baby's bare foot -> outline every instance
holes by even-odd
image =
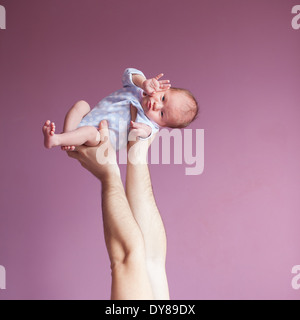
[[[55,143],[56,139],[55,136],[55,123],[50,121],[51,120],[47,120],[43,127],[44,141],[44,143],[45,147],[49,149],[55,146],[56,145]]]

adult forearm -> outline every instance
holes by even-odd
[[[152,211],[158,212],[158,210],[154,196],[152,186],[149,170],[147,164],[132,164],[128,162],[127,168],[126,191],[127,197],[132,209],[134,213],[143,211],[154,212]]]
[[[144,210],[151,211],[158,211],[156,203],[153,192],[151,179],[147,161],[148,145],[148,141],[140,141],[137,143],[130,141],[128,145],[128,158],[127,169],[126,188],[126,192],[129,203],[134,205],[131,206],[133,211],[139,211]]]
[[[139,149],[134,145],[138,159],[134,159],[136,160],[135,164],[128,159],[126,185],[126,192],[128,201],[134,216],[140,227],[144,237],[146,250],[147,259],[158,259],[162,262],[164,261],[166,253],[166,235],[162,220],[154,197],[151,180],[149,169],[145,161],[140,161],[141,163],[137,164],[138,160],[145,160],[146,155],[143,147],[138,153]]]
[[[142,236],[137,224],[133,217],[124,189],[120,176],[112,175],[109,177],[102,181],[102,207],[104,230],[106,243],[112,263],[123,260],[128,252],[132,252],[136,247],[138,243],[143,243]]]
[[[102,183],[102,206],[104,230],[106,243],[111,263],[112,277],[112,288],[111,299],[116,300],[120,300],[153,299],[153,293],[147,269],[144,240],[140,229],[131,211],[127,200],[122,182],[120,178],[115,177]]]

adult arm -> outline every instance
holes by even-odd
[[[145,245],[147,269],[155,299],[162,300],[167,300],[170,298],[165,266],[166,262],[166,255],[167,245],[166,234],[162,219],[154,197],[149,169],[146,160],[149,146],[151,141],[138,140],[140,141],[130,141],[128,145],[128,158],[126,184],[126,193],[129,204],[133,214],[140,228],[143,235]]]
[[[104,231],[106,244],[111,263],[112,275],[112,280],[111,299],[120,300],[153,299],[153,294],[147,271],[144,243],[143,237],[140,229],[134,218],[128,203],[120,175],[120,171],[116,161],[116,154],[109,142],[107,122],[103,121],[100,125],[101,144],[96,147],[78,147],[76,151],[68,152],[69,156],[78,160],[82,165],[102,182],[102,208]]]

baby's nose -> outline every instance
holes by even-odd
[[[156,101],[155,103],[154,101],[153,108],[155,111],[156,111],[161,109],[162,107],[161,103],[160,103]]]

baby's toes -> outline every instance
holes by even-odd
[[[47,120],[44,125],[42,129],[45,134],[49,128],[51,122],[49,121],[51,120]]]
[[[51,125],[51,129],[50,134],[53,135],[55,134],[56,127],[54,122],[52,122]]]

